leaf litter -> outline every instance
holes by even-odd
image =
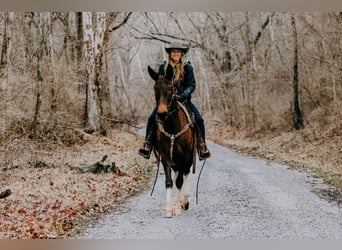
[[[96,220],[100,215],[113,211],[129,197],[140,192],[149,186],[154,164],[140,157],[136,152],[143,139],[133,133],[117,129],[111,132],[110,138],[90,136],[85,144],[66,147],[60,144],[42,143],[34,142],[24,138],[19,138],[0,146],[1,155],[0,160],[1,189],[9,189],[12,193],[7,197],[0,200],[0,239],[58,239],[67,238],[82,232],[90,222]],[[79,173],[71,168],[75,166],[90,165],[100,160],[104,155],[108,155],[107,164],[114,162],[123,174],[118,175],[114,173]]]

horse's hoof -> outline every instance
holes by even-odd
[[[182,208],[175,208],[174,213],[176,216],[177,216],[181,215],[182,211]]]
[[[173,215],[173,211],[171,210],[166,210],[165,213],[165,218],[171,218]]]
[[[188,210],[189,208],[189,202],[187,202],[187,203],[182,205],[182,207],[184,210]]]

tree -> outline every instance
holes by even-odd
[[[304,128],[304,122],[299,102],[299,97],[298,88],[299,82],[298,63],[299,65],[298,58],[298,41],[296,23],[295,17],[293,13],[290,15],[291,19],[291,23],[293,35],[294,45],[294,49],[293,54],[294,52],[293,71],[293,80],[294,100],[294,128],[297,130]]]
[[[36,87],[36,96],[35,109],[33,121],[32,126],[32,138],[37,140],[38,136],[38,129],[40,122],[41,109],[42,99],[42,90],[43,76],[42,69],[43,65],[42,64],[44,44],[45,44],[44,35],[44,14],[42,13],[38,13],[37,35],[39,40],[39,47],[37,47],[36,56],[37,63],[36,80],[37,78]]]
[[[14,12],[6,12],[5,15],[5,21],[3,34],[3,38],[1,54],[0,63],[0,67],[3,67],[7,65],[10,59],[11,50],[12,50],[13,22],[14,16]]]
[[[86,69],[87,74],[86,103],[86,124],[90,126],[90,128],[96,131],[100,130],[101,126],[100,114],[99,105],[99,95],[98,97],[99,87],[97,80],[97,72],[96,59],[98,55],[99,49],[95,47],[98,45],[102,46],[101,41],[102,34],[104,30],[104,22],[105,12],[97,13],[97,27],[94,32],[93,19],[92,21],[93,16],[91,12],[83,12],[82,15],[83,26],[84,36],[84,50]]]
[[[77,41],[75,46],[76,48],[77,65],[80,65],[81,60],[82,61],[83,42],[83,29],[82,12],[76,12],[76,23],[75,21],[77,33],[76,41]]]
[[[163,14],[157,13],[145,13],[148,30],[135,28],[140,35],[140,39],[158,40],[164,43],[176,39],[192,47],[201,51],[202,58],[198,64],[204,67],[209,67],[211,74],[201,74],[209,77],[211,83],[210,96],[216,96],[211,101],[208,110],[215,112],[221,111],[219,116],[232,125],[237,126],[246,125],[253,125],[256,120],[254,101],[254,87],[250,82],[258,77],[255,73],[256,55],[256,47],[262,40],[263,34],[267,32],[267,28],[274,13],[265,13],[262,16],[260,25],[254,20],[250,22],[249,13],[230,13],[226,12],[206,13],[172,13]],[[244,109],[240,109],[237,100],[240,97],[234,93],[237,86],[241,89],[244,102]],[[237,78],[241,79],[239,83],[233,81]],[[252,22],[256,33],[252,32]],[[244,115],[242,119],[240,115],[241,111]],[[206,103],[204,98],[200,103]]]
[[[101,118],[104,112],[102,100],[100,93],[101,90],[104,86],[104,77],[102,76],[103,60],[104,48],[107,41],[108,43],[108,33],[113,31],[119,28],[126,23],[131,13],[128,13],[118,25],[112,27],[107,24],[106,13],[104,12],[95,12],[95,22],[93,22],[93,14],[90,12],[83,12],[82,18],[83,22],[85,58],[87,77],[87,82],[86,115],[86,119],[87,123],[93,130],[98,131],[104,129]],[[109,14],[109,24],[111,24],[117,15],[114,13]]]
[[[47,53],[49,57],[49,61],[50,71],[52,79],[51,80],[52,84],[51,89],[51,96],[50,115],[50,119],[52,122],[53,126],[53,130],[54,130],[57,124],[57,119],[56,115],[57,107],[57,73],[55,69],[54,68],[56,65],[54,47],[54,41],[52,36],[53,32],[53,17],[52,13],[48,12],[47,13],[46,17],[47,29]]]

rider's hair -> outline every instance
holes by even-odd
[[[171,58],[171,53],[169,54],[168,59],[165,64],[164,72],[166,72],[168,65],[171,65],[173,67],[175,75],[174,76],[174,80],[179,84],[184,77],[184,62],[183,58],[185,55],[181,50],[181,58],[179,62],[173,62]]]

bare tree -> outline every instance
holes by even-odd
[[[77,61],[77,65],[80,65],[81,59],[82,61],[83,43],[83,25],[82,12],[76,12],[76,23],[75,21],[77,33],[76,40],[76,47]]]
[[[36,86],[36,99],[34,116],[32,126],[32,135],[33,139],[37,139],[38,137],[38,132],[40,121],[41,112],[42,96],[42,89],[43,77],[42,68],[43,50],[45,41],[44,38],[44,14],[38,12],[37,35],[39,40],[39,46],[37,49],[36,54],[37,66],[36,77],[37,81]]]
[[[249,13],[236,13],[219,12],[215,13],[165,13],[163,17],[160,13],[145,13],[146,21],[148,28],[148,32],[143,29],[135,29],[140,34],[139,39],[159,40],[164,43],[177,39],[190,46],[201,51],[202,56],[200,65],[204,67],[209,66],[210,72],[214,73],[215,80],[210,76],[212,82],[217,82],[210,88],[216,98],[211,101],[210,108],[213,112],[217,110],[224,111],[224,119],[237,126],[241,125],[239,109],[236,100],[234,78],[239,77],[241,80],[239,84],[242,90],[245,102],[244,109],[245,120],[244,124],[254,124],[256,121],[253,86],[250,82],[256,78],[256,48],[267,28],[274,13],[264,14],[265,18],[258,29],[254,27],[255,33],[250,30],[250,22],[248,19]],[[245,47],[241,46],[241,41],[245,41]],[[243,39],[238,40],[238,34]],[[205,104],[205,98],[200,102]],[[170,21],[164,22],[165,18]]]
[[[311,101],[313,108],[317,108],[317,106],[326,110],[326,112],[331,112],[335,113],[339,108],[338,95],[339,97],[339,90],[341,87],[341,82],[340,80],[342,75],[341,71],[342,59],[342,48],[338,45],[342,34],[342,20],[339,13],[325,13],[312,17],[313,14],[301,13],[298,17],[305,27],[305,31],[300,45],[303,49],[304,53],[303,63],[306,71],[310,72],[305,76],[309,79],[316,79],[315,89],[304,86],[305,93]],[[329,107],[330,100],[332,100],[331,110]]]
[[[104,84],[105,78],[102,72],[103,66],[103,60],[104,48],[108,40],[108,33],[118,29],[126,23],[131,13],[128,13],[119,24],[115,25],[112,24],[117,15],[114,13],[108,14],[109,24],[107,22],[106,13],[102,12],[95,12],[95,23],[92,19],[94,14],[87,12],[82,15],[83,25],[85,49],[85,56],[88,81],[87,88],[87,122],[90,126],[90,127],[96,131],[104,129],[101,118],[104,114],[103,101],[101,97],[101,89],[104,89],[105,83]]]
[[[293,35],[294,45],[294,51],[293,72],[293,80],[294,100],[294,128],[298,130],[304,128],[304,123],[299,102],[299,97],[298,88],[299,82],[298,63],[299,65],[298,56],[298,40],[297,33],[296,22],[294,14],[290,14],[291,19],[291,23]]]
[[[100,116],[99,101],[98,91],[99,89],[98,83],[96,81],[97,74],[96,59],[98,51],[96,48],[97,44],[101,36],[97,32],[102,32],[104,27],[98,27],[94,30],[93,20],[93,16],[91,12],[83,12],[82,15],[83,22],[84,40],[84,51],[86,67],[87,77],[87,87],[86,110],[86,122],[90,127],[92,129],[96,131],[100,130],[101,126]],[[99,24],[103,24],[102,20],[104,17],[104,13],[97,13],[99,20]]]
[[[1,54],[0,63],[0,67],[6,66],[7,65],[9,60],[10,60],[10,55],[12,51],[12,46],[13,26],[14,12],[6,12],[5,14],[5,18],[3,34],[3,38]]]
[[[77,126],[86,120],[93,131],[103,131],[107,125],[104,120],[144,119],[154,104],[153,91],[146,70],[147,64],[156,67],[167,57],[164,48],[168,42],[176,39],[191,47],[188,56],[195,69],[197,85],[193,100],[206,118],[238,127],[273,129],[296,127],[301,128],[314,123],[332,126],[339,116],[333,116],[341,113],[341,64],[342,56],[340,43],[342,20],[340,13],[297,13],[292,17],[287,13],[198,12],[100,13],[44,13],[25,12],[15,13],[12,20],[9,13],[1,13],[1,54],[3,66],[11,65],[8,79],[1,79],[1,109],[12,108],[6,115],[20,124],[21,129],[39,138],[44,134],[53,135],[63,122]],[[77,59],[77,45],[82,45],[84,50]],[[318,115],[325,120],[324,124],[317,120]]]
[[[52,122],[53,126],[53,130],[54,130],[57,124],[57,118],[56,114],[57,108],[57,73],[55,68],[53,68],[57,66],[56,65],[54,47],[55,47],[53,37],[52,38],[53,30],[53,25],[54,19],[53,15],[49,11],[46,16],[47,30],[47,53],[49,57],[49,65],[50,69],[52,86],[51,87],[51,96],[50,115],[50,119]]]

